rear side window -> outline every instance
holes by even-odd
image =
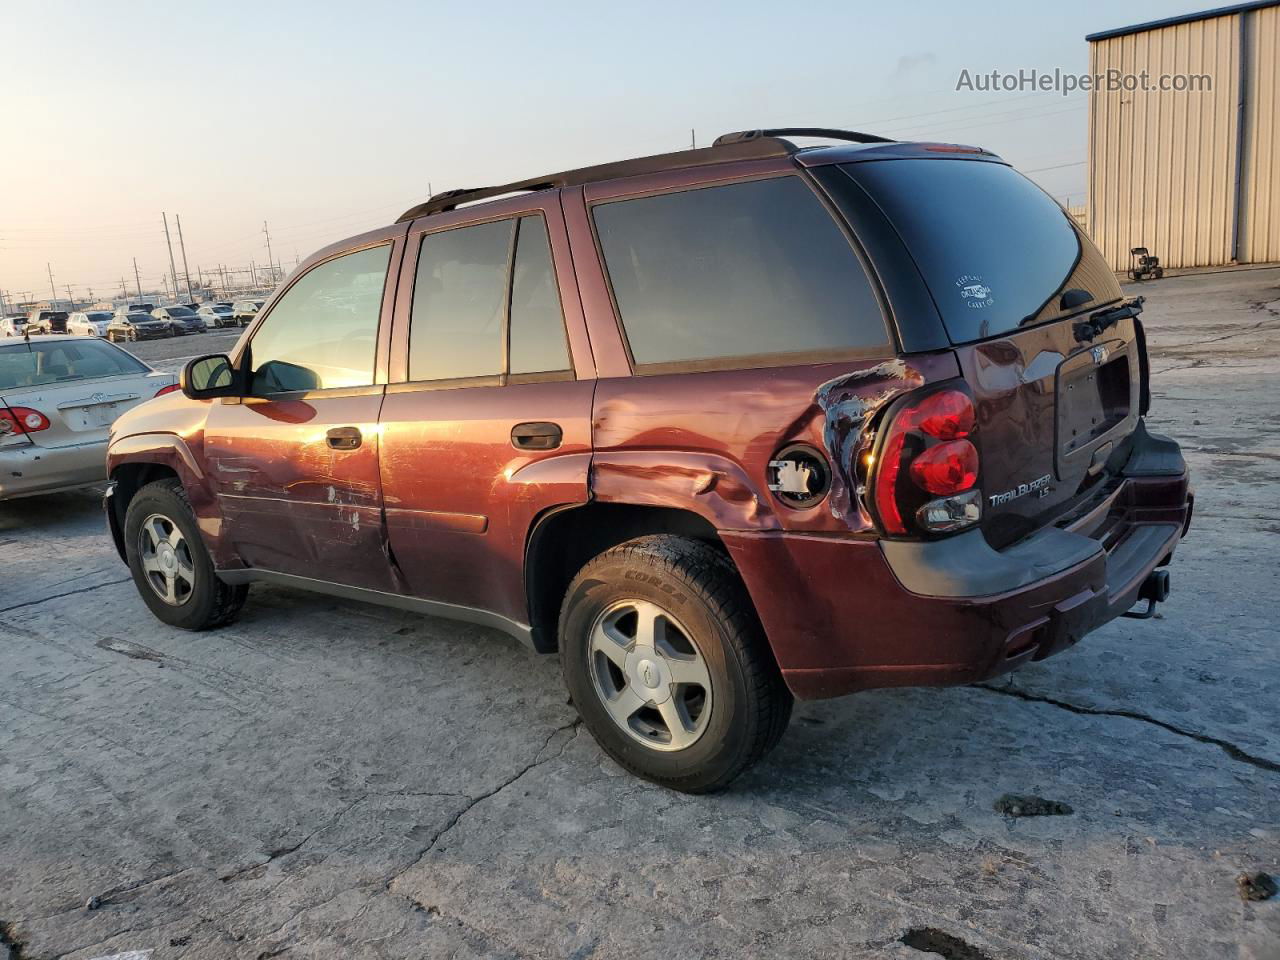
[[[856,253],[825,207],[798,177],[784,177],[597,204],[592,212],[612,288],[634,361],[639,365],[858,352],[887,348],[888,338],[877,296]]]
[[[1067,286],[1081,286],[1093,294],[1093,309],[1120,296],[1118,284],[1092,244],[1082,239],[1064,211],[1036,185],[1004,164],[994,162],[923,158],[859,162],[841,168],[872,197],[900,235],[929,287],[953,343],[964,343],[1006,333],[1021,325],[1060,317],[1055,297]]]
[[[419,381],[561,372],[570,370],[563,318],[546,226],[541,216],[531,215],[428,234],[422,240],[415,279],[409,344],[409,379]]]
[[[71,341],[35,342],[13,346],[0,346],[0,390],[31,387],[41,385],[133,374],[145,373],[148,368],[126,352],[89,338]]]

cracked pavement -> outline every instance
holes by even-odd
[[[15,958],[84,960],[142,950],[154,958],[645,957],[922,957],[910,943],[966,943],[988,958],[1280,958],[1280,900],[1242,902],[1234,880],[1243,871],[1280,872],[1280,661],[1276,657],[1280,531],[1280,268],[1179,277],[1142,285],[1155,374],[1152,428],[1178,437],[1196,474],[1197,518],[1172,567],[1173,593],[1156,620],[1117,620],[1059,656],[983,686],[942,690],[889,690],[798,706],[790,731],[770,758],[720,796],[688,798],[633,779],[604,757],[568,707],[554,658],[537,658],[493,631],[275,588],[256,587],[243,617],[229,628],[196,636],[163,627],[146,612],[107,540],[94,491],[0,504],[0,938]],[[1011,819],[992,809],[1003,793],[1037,795],[1071,805],[1072,815]]]

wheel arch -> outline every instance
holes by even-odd
[[[524,561],[524,578],[534,649],[542,653],[556,652],[558,645],[558,623],[561,603],[572,578],[589,560],[612,547],[637,537],[655,534],[672,534],[709,543],[728,554],[715,527],[705,517],[687,509],[626,503],[591,501],[587,503],[554,507],[542,512],[535,520],[526,542]]]
[[[170,464],[154,461],[127,461],[114,467],[110,473],[111,490],[106,509],[110,532],[121,561],[127,562],[124,540],[124,521],[129,504],[138,491],[148,484],[161,479],[172,478],[181,480],[179,473]]]

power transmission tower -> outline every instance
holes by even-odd
[[[271,241],[267,223],[264,219],[264,226],[263,231],[266,238],[266,245],[268,252],[268,266],[270,278],[273,285],[276,281],[275,267],[271,249]]]
[[[185,248],[180,220],[180,215],[175,214],[175,218],[179,235],[181,253],[184,266],[184,276],[186,284],[189,302],[193,300],[186,255]],[[176,288],[176,277],[175,279],[175,290]]]

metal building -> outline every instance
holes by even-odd
[[[1168,267],[1183,267],[1280,261],[1280,36],[1280,0],[1260,0],[1089,35],[1091,74],[1134,78],[1145,72],[1151,85],[1170,89],[1124,89],[1138,80],[1096,88],[1090,93],[1087,220],[1090,232],[1115,270],[1128,268],[1131,247],[1146,246]]]

